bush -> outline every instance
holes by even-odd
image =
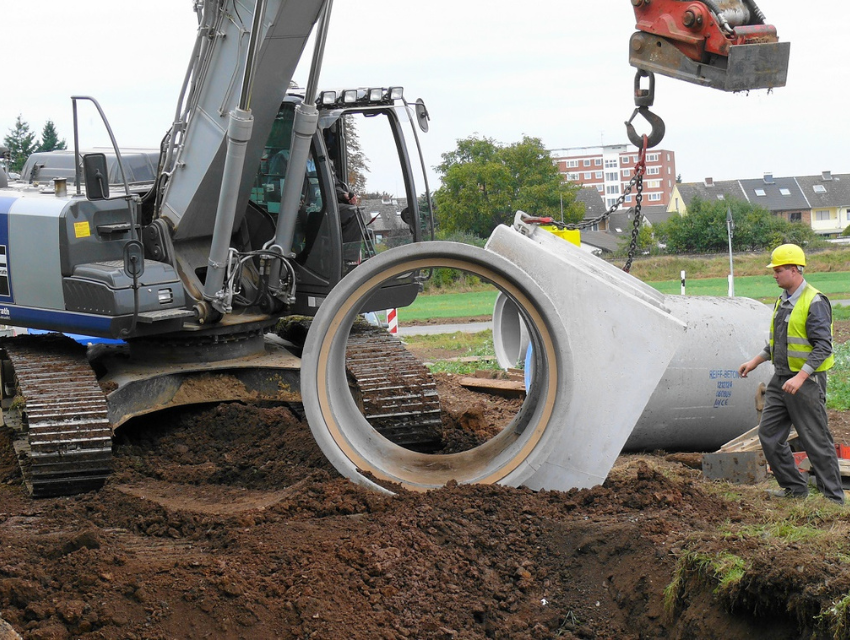
[[[450,288],[455,292],[469,291],[479,287],[481,283],[480,279],[468,273],[452,269],[433,269],[431,278],[425,284],[425,292],[432,292],[436,289],[445,289]],[[436,234],[437,240],[461,243],[483,248],[486,244],[486,240],[474,234],[466,232],[454,232],[448,233],[439,229]]]
[[[689,207],[687,216],[675,216],[655,227],[655,236],[667,246],[667,252],[677,254],[712,253],[721,252],[728,249],[727,211],[731,210],[735,227],[733,232],[732,243],[733,252],[769,250],[783,243],[794,243],[809,249],[821,247],[826,243],[809,226],[799,222],[791,222],[771,214],[766,208],[735,200],[708,202],[695,198]]]

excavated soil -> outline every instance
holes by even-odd
[[[146,639],[209,638],[282,639],[403,639],[695,638],[752,639],[846,637],[846,627],[825,629],[824,614],[850,590],[850,548],[828,556],[802,538],[761,538],[742,533],[784,513],[787,505],[762,499],[764,486],[744,487],[706,481],[688,456],[622,455],[602,487],[556,493],[488,486],[450,486],[427,493],[375,494],[341,478],[325,460],[296,408],[234,404],[180,410],[125,426],[115,439],[115,473],[99,493],[35,501],[25,497],[6,431],[0,434],[0,614],[24,639]],[[517,402],[466,391],[450,376],[439,377],[450,446],[473,444],[510,418]],[[745,559],[745,578],[727,585],[699,559],[727,554]],[[847,538],[850,519],[825,502],[811,524]],[[850,421],[845,413],[830,412],[835,439],[850,443]],[[850,323],[839,323],[839,339],[849,337]]]

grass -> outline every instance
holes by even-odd
[[[734,532],[730,532],[729,536],[739,539],[756,538],[767,540],[779,540],[790,544],[803,543],[810,543],[823,538],[825,534],[822,530],[816,528],[809,524],[801,525],[785,520],[770,522],[742,527]]]
[[[736,276],[734,280],[735,297],[746,297],[766,301],[773,301],[781,292],[772,275],[756,275],[752,276]],[[806,273],[806,281],[832,299],[850,298],[850,278],[847,273],[840,272],[820,273]],[[728,292],[728,283],[725,276],[721,278],[686,279],[686,295],[726,296]],[[678,295],[681,291],[681,279],[646,282],[662,293],[670,295]]]
[[[487,289],[463,292],[420,294],[411,306],[399,310],[399,321],[408,323],[423,322],[429,319],[467,318],[492,315],[497,292],[493,287],[487,285]],[[775,300],[781,292],[771,275],[735,277],[735,294],[739,297],[746,297],[768,302]],[[850,273],[807,273],[807,281],[834,300],[850,299]],[[686,280],[686,295],[693,295],[726,297],[728,288],[727,279],[723,277]],[[650,286],[667,295],[679,295],[682,283],[678,280],[647,282]],[[850,307],[834,306],[834,320],[850,320]]]
[[[679,608],[695,592],[708,587],[730,610],[742,604],[748,596],[741,593],[741,584],[746,589],[753,589],[752,583],[759,577],[746,575],[751,569],[746,557],[781,556],[789,549],[805,549],[815,555],[843,563],[847,561],[848,524],[843,507],[815,497],[806,500],[772,501],[759,497],[763,492],[763,486],[748,487],[721,482],[703,484],[710,494],[724,498],[734,494],[736,504],[740,492],[752,505],[764,507],[752,512],[759,514],[744,524],[728,521],[717,529],[691,533],[688,549],[679,554],[671,581],[664,590],[664,610],[668,617],[673,618]],[[829,605],[823,605],[817,619],[819,628],[831,634],[816,637],[847,637],[850,606],[850,594],[838,592]],[[744,558],[736,553],[736,549],[746,550]],[[698,548],[709,543],[712,550]]]
[[[492,315],[497,293],[491,286],[490,289],[460,293],[446,293],[430,295],[419,295],[413,304],[398,311],[399,323],[421,322],[431,319],[469,318]]]
[[[429,369],[433,372],[444,372],[465,375],[471,374],[478,370],[496,370],[500,369],[495,356],[492,329],[475,333],[456,332],[445,334],[404,336],[404,341],[407,347],[415,353],[426,353],[433,350],[445,351],[457,354],[456,358],[472,357],[481,358],[470,362],[463,362],[456,359],[446,359],[427,363]]]
[[[698,580],[714,586],[713,592],[717,594],[728,591],[740,582],[746,573],[747,565],[746,561],[741,557],[726,551],[713,554],[694,551],[688,551],[679,557],[673,578],[664,591],[664,608],[667,614],[672,618],[692,576],[695,575]]]
[[[719,278],[724,280],[729,271],[729,254],[717,254],[706,256],[669,256],[637,257],[633,263],[630,273],[645,282],[679,281],[683,269],[689,279]],[[831,248],[826,250],[807,253],[807,269],[813,274],[836,272],[850,272],[850,248]],[[733,269],[736,279],[740,276],[754,276],[769,275],[766,265],[770,262],[769,252],[759,253],[733,254]]]
[[[834,345],[835,366],[829,371],[827,393],[827,408],[839,411],[850,411],[850,342]]]
[[[818,615],[816,620],[820,628],[826,631],[827,634],[836,640],[847,637],[850,626],[850,594],[847,594],[833,603],[831,607],[823,611]]]

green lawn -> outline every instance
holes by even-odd
[[[420,322],[430,319],[465,318],[483,316],[492,314],[497,293],[493,288],[488,290],[465,293],[458,293],[419,295],[411,306],[398,310],[399,323]]]
[[[493,288],[477,292],[420,295],[410,307],[398,309],[399,325],[422,322],[430,318],[465,318],[491,315],[497,293]],[[828,408],[845,411],[850,409],[850,342],[836,347],[836,365],[831,374],[827,403]],[[771,301],[781,293],[772,276],[742,276],[735,279],[735,296]],[[850,299],[850,273],[843,272],[811,273],[806,279],[833,300]],[[686,295],[727,296],[727,282],[725,278],[692,279],[686,283]],[[648,283],[665,294],[678,295],[680,291],[680,281],[665,281]],[[850,320],[850,306],[835,305],[834,310],[834,320]],[[477,354],[492,351],[491,341],[487,346],[479,345],[469,353]],[[446,366],[453,367],[459,366],[454,363]]]
[[[409,307],[398,310],[399,322],[422,322],[429,319],[462,318],[491,315],[497,294],[494,289],[463,293],[425,294],[418,296],[414,304]],[[775,299],[781,292],[771,275],[735,277],[735,296],[768,301]],[[850,299],[850,273],[842,272],[808,273],[807,280],[833,300]],[[727,280],[723,278],[707,278],[686,281],[686,295],[717,296],[725,297],[727,293]],[[662,293],[679,296],[681,288],[680,280],[647,283]],[[847,319],[838,317],[836,313],[836,319]]]
[[[738,277],[734,278],[735,295],[763,300],[772,299],[778,296],[781,292],[771,275]],[[828,272],[806,274],[807,281],[832,299],[850,299],[850,273],[842,272]],[[686,295],[726,296],[728,287],[726,278],[707,278],[701,279],[686,280]],[[653,282],[647,283],[663,293],[674,295],[680,294],[681,286],[680,280],[670,280],[659,282]]]

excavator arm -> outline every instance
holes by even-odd
[[[790,50],[790,42],[779,42],[775,27],[766,23],[764,15],[753,0],[632,0],[638,30],[630,39],[630,64],[644,71],[658,73],[704,86],[732,92],[785,86]]]

